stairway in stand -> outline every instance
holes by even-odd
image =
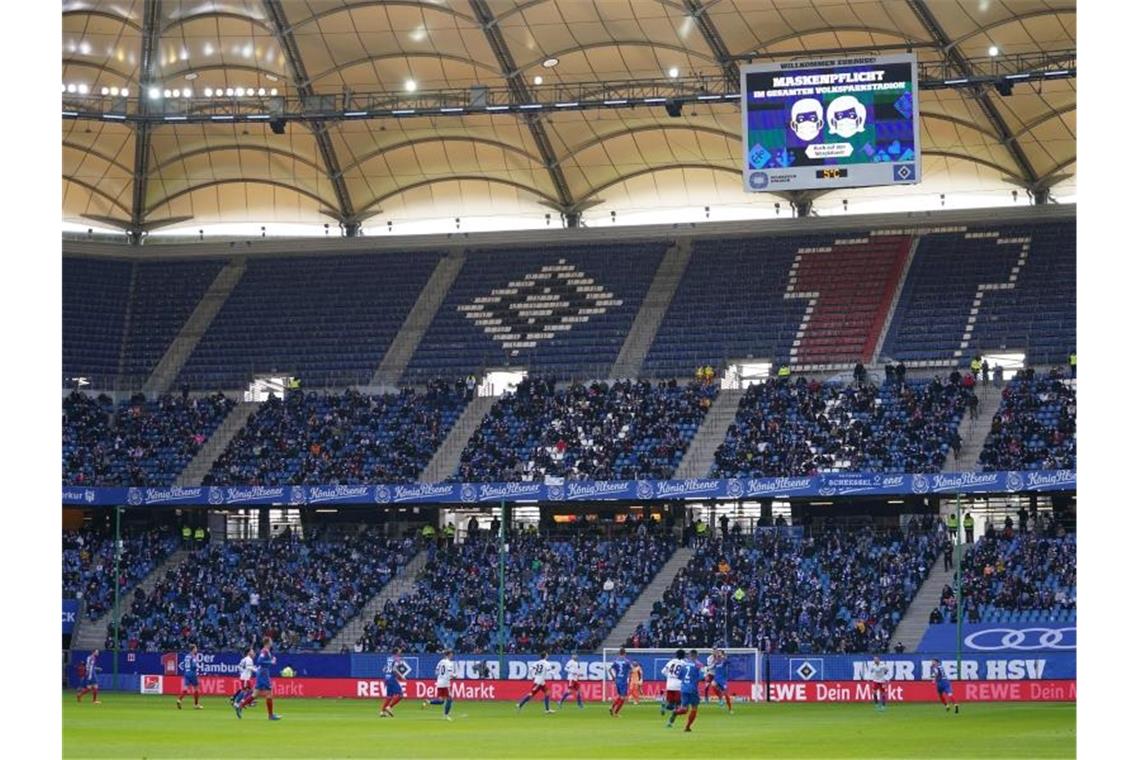
[[[361,608],[360,612],[343,627],[325,646],[324,650],[331,653],[339,652],[343,646],[351,650],[362,634],[367,624],[372,621],[377,613],[382,610],[386,602],[397,600],[414,589],[417,577],[426,565],[429,558],[428,549],[422,549],[405,565],[399,569],[396,576],[379,592]]]
[[[734,421],[744,390],[721,390],[706,414],[705,418],[689,446],[674,476],[677,479],[701,478],[708,477],[713,465],[716,451],[724,440],[728,428]]]
[[[78,622],[78,629],[72,639],[72,649],[87,650],[104,647],[108,629],[113,617],[113,609],[94,621],[86,619]],[[172,553],[136,586],[126,590],[120,598],[121,611],[126,612],[129,598],[140,587],[147,595],[151,592],[158,581],[164,577],[167,571],[175,568],[190,557],[191,551],[184,549],[179,549]]]
[[[694,549],[682,547],[677,549],[653,579],[629,608],[599,647],[599,652],[605,648],[613,648],[622,646],[626,640],[636,629],[637,625],[648,620],[652,611],[654,603],[660,600],[680,570],[687,565],[694,553]]]
[[[176,480],[175,485],[185,487],[200,486],[214,463],[260,405],[256,402],[242,401],[235,406],[182,472]]]

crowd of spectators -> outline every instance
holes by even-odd
[[[1001,531],[991,528],[975,543],[969,546],[962,560],[962,604],[966,612],[965,622],[995,622],[1005,618],[1033,622],[1044,619],[1071,619],[1076,612],[1076,535],[1045,519],[1035,520],[1036,529],[1014,532],[1011,518]],[[942,589],[939,608],[931,615],[931,622],[957,622],[957,600],[953,589],[948,585]]]
[[[526,533],[512,537],[505,560],[505,625],[509,632],[505,648],[509,652],[594,650],[675,550],[674,540],[663,531],[641,526],[622,535],[606,538],[587,530],[549,537]],[[497,651],[499,566],[498,546],[492,537],[478,537],[458,545],[447,544],[431,550],[432,554],[413,591],[394,602],[389,601],[366,627],[358,648],[365,651],[390,651],[397,646],[409,651],[439,652],[449,647],[461,652],[480,653]]]
[[[204,485],[256,485],[353,484],[415,481],[464,409],[467,393],[462,382],[451,384],[435,380],[423,392],[407,388],[396,393],[372,396],[352,390],[337,394],[291,392],[284,400],[275,397],[263,404],[215,462]]]
[[[115,589],[115,539],[101,532],[86,529],[77,531],[64,530],[62,540],[62,585],[64,598],[82,600],[85,604],[86,617],[95,620],[113,608]],[[173,532],[160,530],[127,531],[122,535],[118,582],[121,599],[125,602],[127,592],[141,581],[178,547],[178,538]]]
[[[1053,370],[1046,376],[1040,376],[1032,369],[1021,370],[1002,391],[1001,405],[992,420],[991,429],[978,460],[985,470],[1073,469],[1076,465],[1076,389],[1060,370]]]
[[[816,380],[778,378],[751,386],[743,397],[735,420],[715,455],[713,475],[719,477],[801,476],[833,471],[858,471],[900,473],[939,472],[949,452],[957,452],[962,445],[957,430],[974,391],[956,370],[944,380],[907,381],[904,375],[892,372],[881,387],[865,381],[850,384],[822,383]]]
[[[414,539],[386,539],[376,527],[347,535],[336,534],[303,540],[288,528],[269,541],[211,543],[193,552],[188,559],[166,573],[149,594],[136,589],[122,618],[120,644],[124,649],[144,651],[179,651],[196,642],[201,650],[243,650],[266,635],[273,636],[280,651],[318,650],[374,596],[416,552]],[[112,646],[110,627],[106,646]]]
[[[631,381],[576,383],[565,389],[556,389],[553,379],[527,378],[511,393],[497,401],[463,450],[455,480],[469,482],[508,482],[552,478],[593,480],[664,479],[671,477],[716,395],[715,386],[693,383]]]
[[[154,401],[147,401],[144,395],[136,395],[115,409],[110,397],[102,395],[95,399],[75,391],[63,401],[63,484],[68,485],[111,486],[170,486],[236,403],[222,394],[195,398],[165,395]]]
[[[764,530],[753,536],[711,537],[698,545],[691,561],[680,571],[645,623],[640,624],[625,644],[637,647],[713,646],[755,647],[767,652],[794,653],[857,653],[886,651],[892,633],[936,560],[941,545],[936,530],[923,531],[916,525],[904,531],[876,532],[869,527],[851,531],[831,531],[812,537],[802,537],[790,531]]]

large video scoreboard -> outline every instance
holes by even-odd
[[[769,192],[917,183],[920,179],[921,165],[917,92],[917,62],[913,53],[830,60],[812,60],[748,65],[740,69],[745,167],[744,186],[746,191]]]

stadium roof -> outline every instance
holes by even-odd
[[[302,0],[66,0],[63,4],[63,82],[94,94],[127,87],[129,100],[144,108],[151,87],[181,97],[235,89],[295,96],[448,90],[483,85],[526,97],[540,76],[544,85],[731,75],[739,63],[846,49],[897,51],[911,46],[922,62],[942,63],[948,75],[977,73],[988,64],[1027,54],[1066,54],[1075,50],[1076,3],[1059,0]],[[775,196],[741,192],[740,112],[735,102],[699,102],[673,119],[661,107],[552,111],[536,116],[510,113],[290,123],[277,135],[268,122],[167,123],[142,126],[126,120],[63,120],[63,217],[69,221],[141,228],[198,227],[220,222],[384,224],[426,218],[539,218],[562,211],[584,211],[587,219],[681,208],[772,206]],[[931,89],[920,94],[924,180],[918,188],[878,188],[841,192],[850,202],[930,203],[942,194],[1008,203],[1012,189],[1052,189],[1054,196],[1075,194],[1076,79],[1061,77],[1017,85],[1007,97],[990,87]],[[840,203],[835,192],[818,200],[817,206]]]

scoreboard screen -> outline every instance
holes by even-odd
[[[747,65],[740,70],[745,165],[744,189],[753,193],[917,183],[920,179],[921,163],[918,128],[917,63],[913,53],[832,60],[799,61]]]

